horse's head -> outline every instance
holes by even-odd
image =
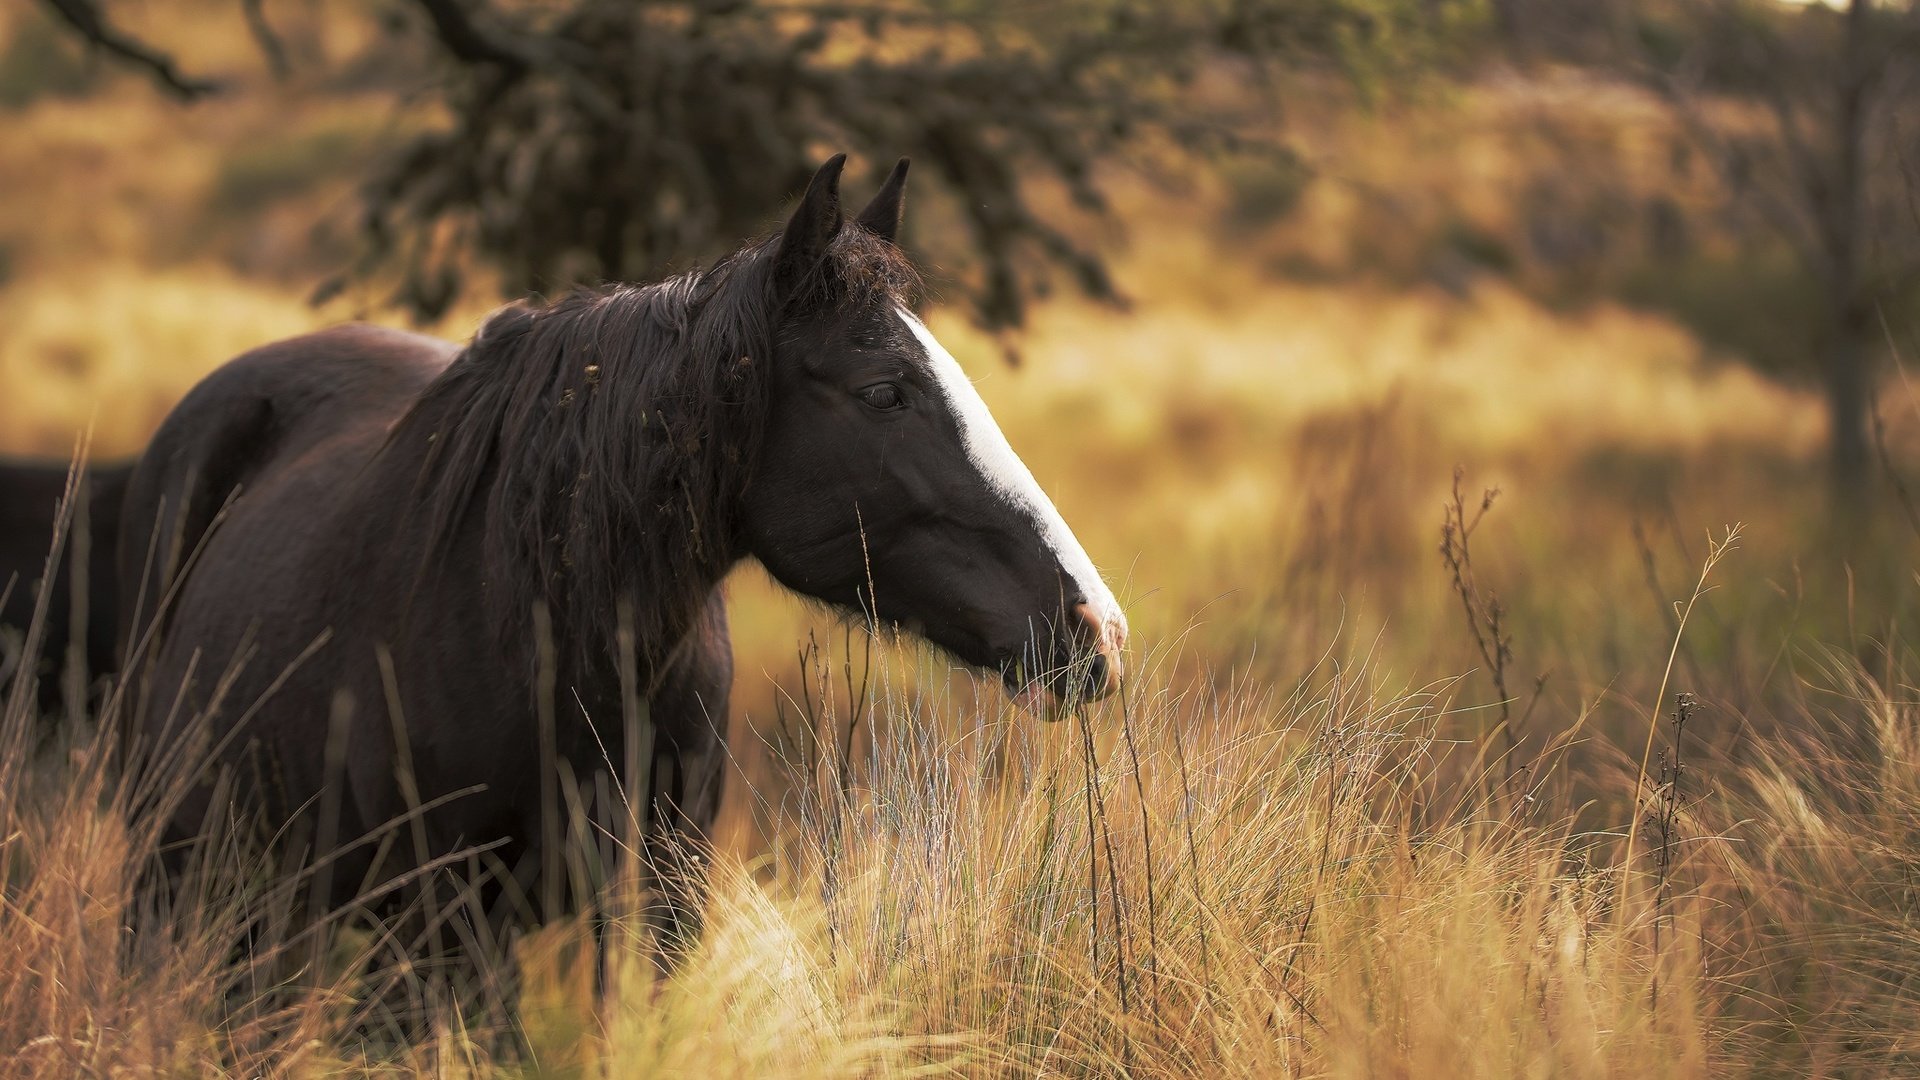
[[[970,664],[998,671],[1020,704],[1055,719],[1073,703],[1105,696],[1118,686],[1127,626],[1118,604],[1052,503],[1014,452],[963,370],[903,301],[903,282],[912,276],[895,246],[907,162],[901,161],[870,205],[851,223],[843,222],[837,188],[843,156],[824,165],[769,256],[769,280],[781,310],[772,380],[769,424],[743,514],[749,548],[775,577],[796,590],[915,631]]]

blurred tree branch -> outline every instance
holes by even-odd
[[[54,14],[93,46],[149,74],[158,85],[179,100],[190,102],[221,90],[221,85],[215,81],[187,76],[179,70],[173,58],[115,27],[103,14],[95,0],[44,0]]]
[[[264,10],[264,0],[242,0],[242,6],[249,32],[268,62],[270,68],[276,78],[285,78],[290,69],[288,57],[283,43],[266,17]]]
[[[453,58],[463,63],[494,66],[516,77],[532,66],[529,55],[520,45],[497,37],[480,26],[466,6],[457,0],[414,0],[429,17],[435,36]]]

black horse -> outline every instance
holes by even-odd
[[[48,582],[48,561],[70,476],[66,463],[14,459],[0,461],[0,593],[0,624],[14,639],[0,649],[0,695],[22,674],[37,680],[41,714],[52,715],[62,707],[69,683],[84,690],[95,678],[115,671],[117,626],[116,545],[120,528],[120,508],[134,464],[128,462],[89,465],[83,472],[61,552]],[[46,593],[44,621],[37,648],[30,656],[15,650],[26,642],[28,628],[42,593]]]
[[[268,824],[338,815],[319,835],[348,839],[401,817],[417,798],[434,852],[505,838],[501,861],[528,885],[537,873],[556,762],[582,776],[623,762],[629,701],[645,698],[651,731],[649,836],[702,832],[716,809],[732,663],[720,581],[741,560],[755,557],[784,585],[876,621],[914,630],[969,664],[999,672],[1016,696],[1051,715],[1116,687],[1126,626],[1111,592],[999,431],[959,367],[911,312],[917,278],[896,245],[906,161],[853,223],[842,223],[839,155],[821,167],[783,233],[702,270],[648,286],[617,286],[493,314],[465,349],[402,332],[353,325],[267,346],[233,360],[193,389],[160,429],[131,482],[121,549],[124,581],[145,583],[122,615],[142,691],[133,726],[150,748],[202,716],[231,785],[204,784],[173,819],[183,835],[236,804],[262,812]],[[379,873],[369,844],[335,866],[336,904]]]

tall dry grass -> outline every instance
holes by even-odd
[[[1844,648],[1811,655],[1788,726],[1717,746],[1687,723],[1696,705],[1650,701],[1645,777],[1637,744],[1596,744],[1579,716],[1523,762],[1472,711],[1459,679],[1412,687],[1381,669],[1380,649],[1328,650],[1290,682],[1182,675],[1175,641],[1145,650],[1124,698],[1050,726],[950,688],[939,662],[913,649],[859,647],[859,657],[824,648],[803,656],[802,684],[767,735],[772,774],[752,789],[769,842],[754,860],[710,852],[706,934],[667,976],[657,975],[645,924],[615,916],[601,928],[609,958],[602,990],[584,923],[557,923],[479,958],[490,978],[466,982],[345,929],[318,952],[289,912],[301,880],[229,836],[202,844],[191,883],[171,893],[153,884],[159,817],[194,765],[144,780],[117,771],[110,726],[47,734],[15,685],[0,745],[0,1043],[8,1075],[572,1075],[830,1076],[917,1075],[1342,1076],[1897,1075],[1917,1064],[1913,867],[1920,866],[1920,710],[1910,650],[1891,640],[1875,672]],[[604,913],[633,910],[618,881],[576,887]],[[1638,665],[1665,671],[1672,642],[1651,639]]]
[[[462,994],[406,949],[341,933],[335,948],[365,957],[315,976],[285,911],[292,897],[261,852],[209,843],[197,887],[166,898],[149,889],[161,811],[189,767],[143,789],[114,770],[110,726],[48,733],[15,690],[0,752],[0,1073],[55,1077],[154,1069],[175,1074],[898,1075],[1899,1075],[1915,1065],[1914,796],[1920,789],[1920,707],[1911,648],[1880,628],[1822,648],[1781,629],[1778,675],[1755,663],[1756,643],[1720,629],[1756,585],[1734,551],[1675,652],[1657,619],[1628,620],[1640,647],[1619,659],[1616,697],[1586,687],[1514,702],[1525,737],[1516,746],[1494,721],[1484,675],[1411,686],[1392,637],[1344,637],[1286,678],[1283,659],[1218,669],[1180,636],[1160,637],[1122,701],[1054,726],[1037,725],[918,654],[880,649],[872,672],[856,634],[783,673],[782,717],[738,730],[731,846],[714,854],[706,937],[670,978],[654,980],[642,927],[618,923],[608,934],[617,975],[598,999],[580,926],[558,925],[484,959],[503,982]],[[1672,688],[1700,695],[1709,714],[1676,731],[1657,683],[1672,661]],[[1543,602],[1494,559],[1476,577],[1521,612]],[[1511,647],[1525,688],[1540,654],[1561,655],[1522,617]],[[1501,503],[1473,543],[1499,538]],[[1608,587],[1629,598],[1637,582],[1615,573]],[[1465,646],[1466,629],[1426,623]]]

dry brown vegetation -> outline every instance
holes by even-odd
[[[1916,869],[1920,867],[1919,532],[1900,515],[1845,531],[1824,520],[1818,402],[1807,390],[1763,376],[1675,317],[1533,275],[1461,267],[1526,201],[1547,115],[1576,114],[1583,153],[1614,154],[1650,130],[1632,95],[1547,80],[1316,124],[1314,158],[1331,176],[1293,194],[1277,176],[1207,177],[1187,206],[1137,200],[1121,281],[1138,303],[1129,315],[1062,300],[1038,308],[1017,370],[957,318],[934,320],[1128,605],[1139,647],[1125,699],[1043,726],[911,646],[868,646],[746,569],[731,583],[738,662],[729,799],[713,857],[706,936],[671,977],[655,978],[638,927],[614,920],[608,989],[597,997],[580,926],[557,925],[487,957],[502,983],[453,983],[394,944],[342,931],[320,955],[281,918],[293,895],[258,853],[212,844],[198,886],[165,900],[141,888],[165,791],[134,788],[111,767],[108,723],[47,728],[16,692],[0,733],[0,1072],[9,1075],[991,1075],[1502,1076],[1905,1075],[1920,1067]],[[131,453],[193,379],[241,348],[355,313],[353,298],[310,309],[307,228],[335,213],[356,159],[391,116],[385,97],[294,84],[181,110],[114,81],[91,97],[12,105],[1,120],[0,451],[65,455],[90,421],[99,457]],[[1898,380],[1882,395],[1886,455],[1913,477],[1920,406]],[[1300,197],[1293,217],[1263,218],[1260,201]]]

